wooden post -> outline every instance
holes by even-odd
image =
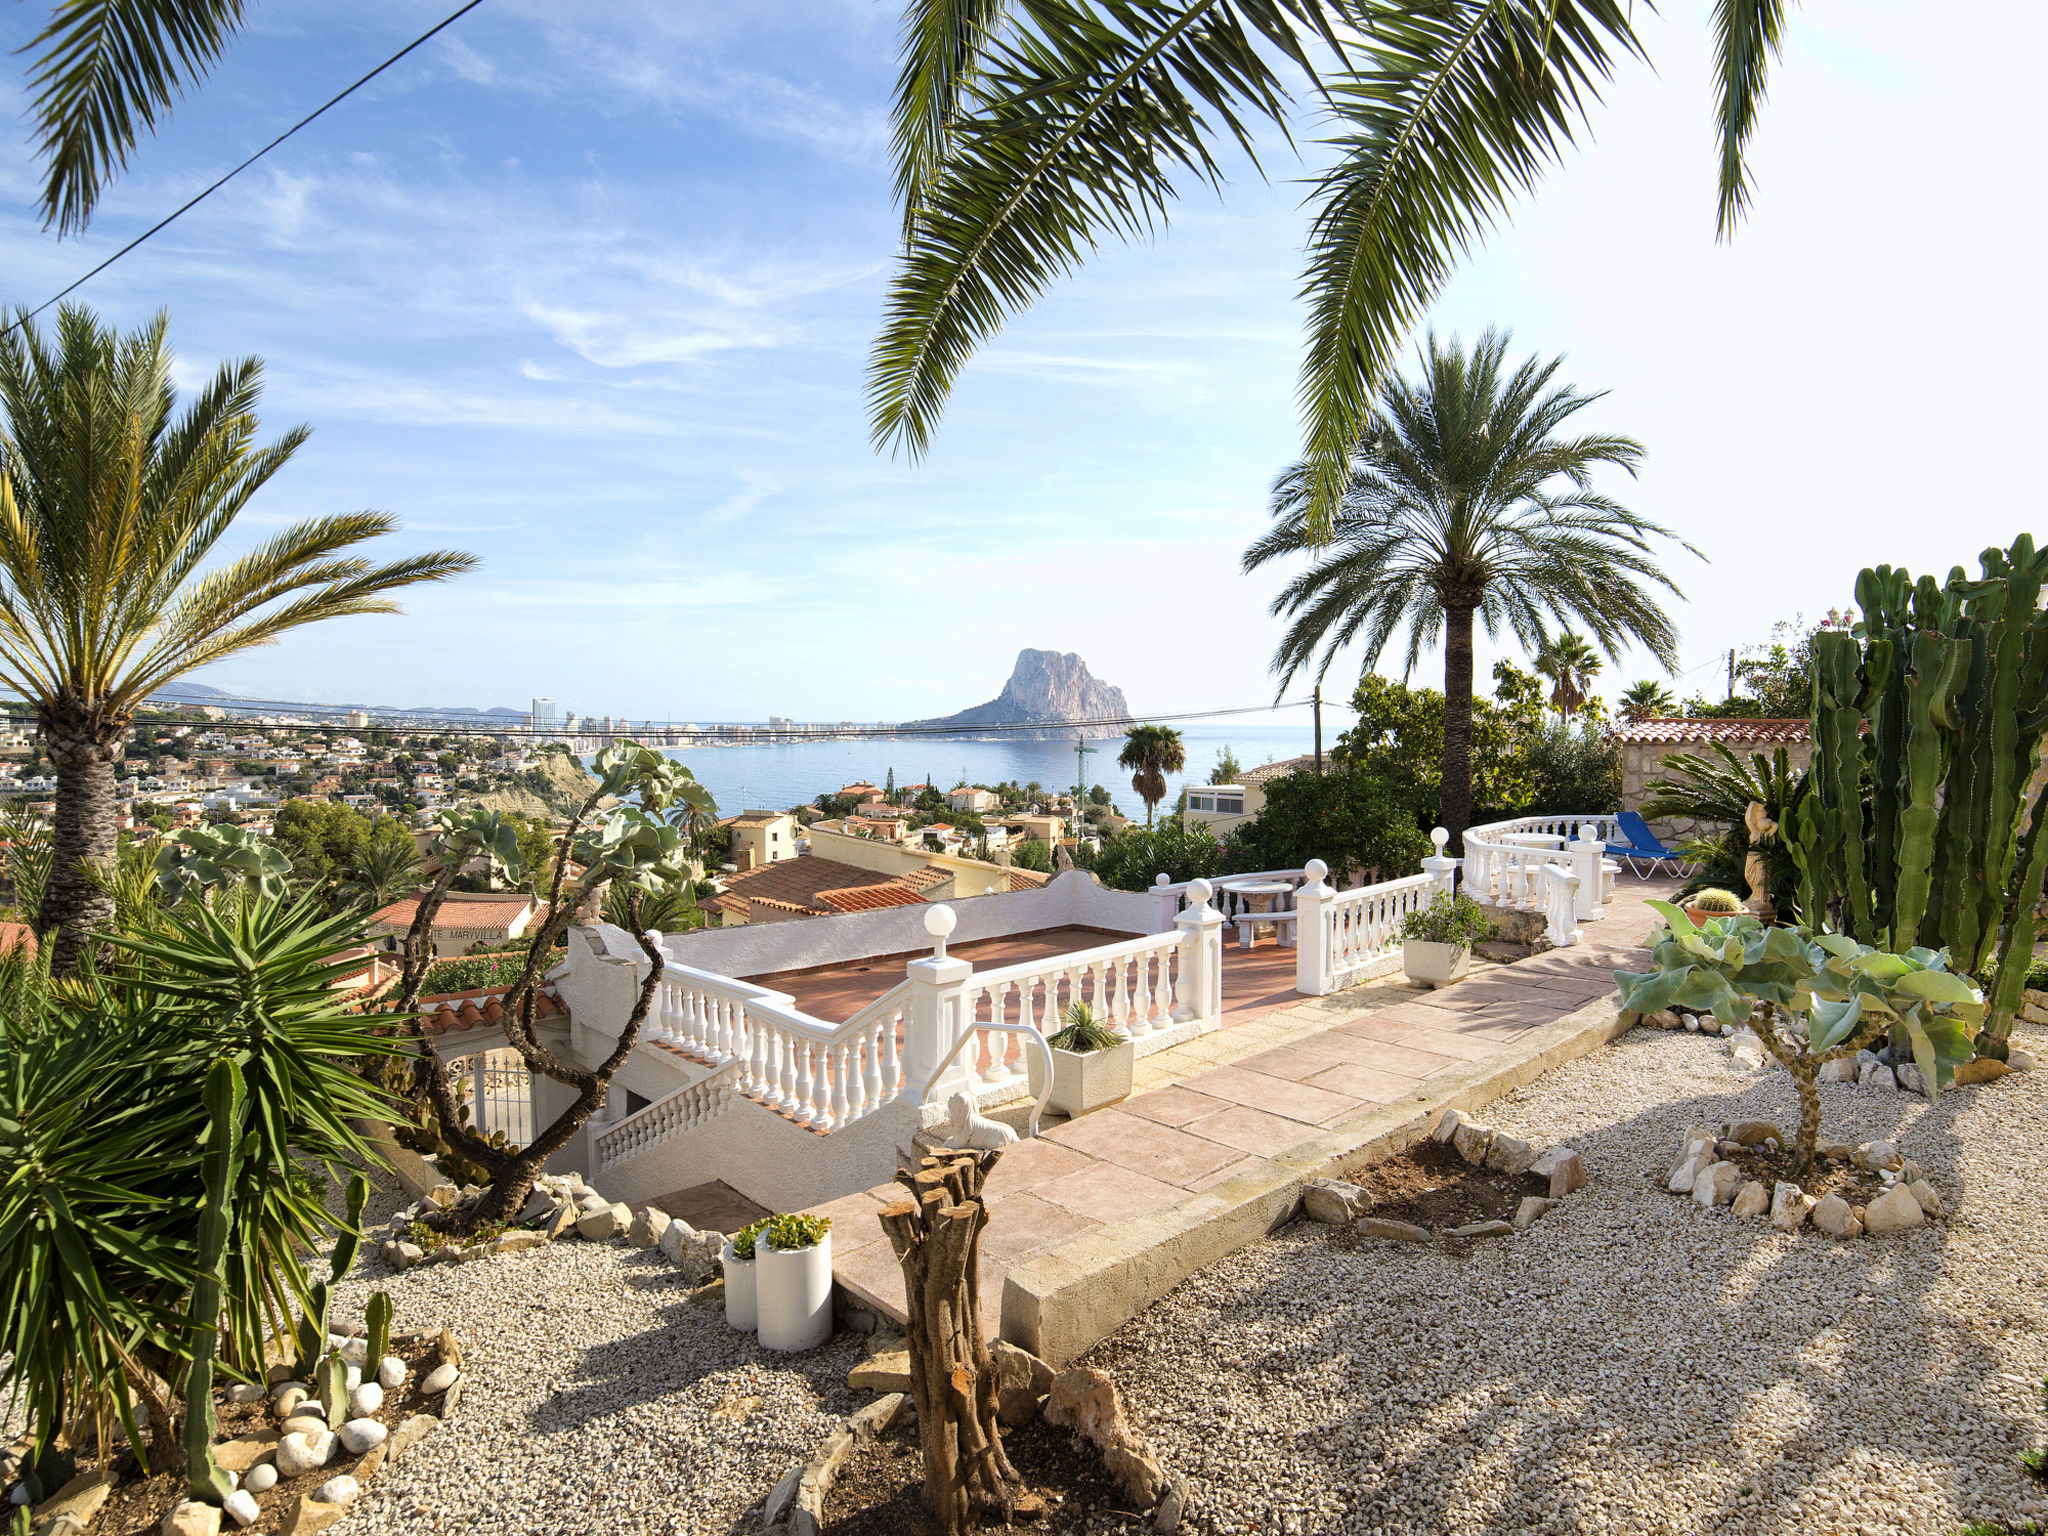
[[[980,1191],[1002,1153],[992,1150],[923,1157],[916,1167],[900,1166],[895,1177],[911,1197],[884,1209],[879,1216],[903,1271],[906,1291],[906,1339],[925,1464],[925,1504],[950,1536],[964,1536],[974,1511],[1012,1513],[1021,1481],[1003,1451],[997,1414],[998,1384],[981,1323],[978,1263],[982,1232],[989,1221]]]

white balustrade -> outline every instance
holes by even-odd
[[[1306,866],[1311,879],[1298,892],[1300,932],[1296,955],[1298,991],[1307,995],[1327,995],[1354,983],[1377,963],[1398,952],[1406,915],[1426,908],[1439,893],[1451,890],[1455,862],[1439,857],[1427,859],[1424,873],[1349,890],[1333,890],[1324,880],[1328,868],[1318,859]]]
[[[1548,898],[1544,869],[1555,862],[1568,866],[1578,878],[1574,896],[1576,921],[1598,920],[1611,885],[1612,863],[1604,857],[1604,842],[1620,837],[1615,816],[1593,815],[1525,817],[1468,828],[1464,835],[1463,893],[1487,906],[1522,911],[1544,910]],[[1518,839],[1554,838],[1558,846],[1542,846]]]
[[[1581,877],[1568,866],[1553,862],[1543,866],[1541,872],[1542,896],[1546,937],[1551,945],[1559,948],[1580,942],[1577,911]]]
[[[736,1094],[737,1065],[730,1066],[612,1124],[594,1139],[599,1172],[710,1122],[728,1109]]]

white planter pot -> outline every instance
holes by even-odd
[[[1127,1098],[1132,1092],[1136,1043],[1128,1041],[1107,1050],[1083,1053],[1052,1049],[1053,1082],[1047,1108],[1072,1118]],[[1044,1069],[1037,1052],[1027,1052],[1030,1091],[1034,1097],[1044,1092]]]
[[[1409,939],[1403,941],[1403,969],[1408,978],[1415,983],[1432,987],[1442,987],[1465,976],[1469,970],[1471,953],[1469,946],[1447,944]]]
[[[832,1285],[830,1231],[814,1247],[785,1251],[771,1249],[764,1238],[757,1241],[756,1256],[759,1341],[764,1348],[790,1352],[812,1349],[826,1342],[832,1334]]]
[[[724,1279],[725,1316],[729,1326],[739,1331],[753,1331],[757,1325],[757,1272],[758,1256],[763,1250],[757,1245],[757,1260],[740,1261],[729,1239],[724,1246],[721,1257]]]

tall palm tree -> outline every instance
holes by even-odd
[[[1533,663],[1537,674],[1552,682],[1550,701],[1567,723],[1590,695],[1592,681],[1603,668],[1602,658],[1582,636],[1567,628],[1540,647]]]
[[[1222,189],[1222,153],[1328,121],[1331,158],[1314,185],[1303,285],[1310,325],[1299,389],[1306,435],[1301,494],[1317,542],[1325,541],[1351,479],[1353,451],[1405,337],[1457,266],[1577,139],[1618,58],[1645,58],[1626,0],[1161,0],[1143,5],[1081,0],[908,0],[894,117],[894,151],[905,246],[870,366],[870,409],[874,439],[917,455],[927,447],[955,378],[973,352],[1108,239],[1153,238],[1189,184]],[[1745,151],[1781,39],[1786,0],[1716,0],[1720,233],[1731,236],[1748,203]]]
[[[309,434],[301,425],[266,447],[256,443],[262,365],[254,358],[228,364],[179,412],[164,314],[125,338],[80,306],[59,312],[54,351],[31,323],[0,337],[0,680],[33,707],[58,780],[52,871],[38,921],[56,932],[51,961],[60,972],[74,964],[86,933],[112,916],[113,900],[86,866],[111,867],[116,843],[114,773],[134,711],[159,689],[194,669],[274,641],[288,631],[335,616],[399,611],[388,592],[470,569],[474,556],[439,550],[375,566],[355,549],[398,525],[387,514],[364,512],[301,521],[240,555],[201,569],[251,498],[290,458]]]
[[[1653,679],[1644,679],[1630,685],[1619,698],[1619,711],[1623,720],[1630,724],[1671,714],[1676,708],[1676,700],[1665,686]]]
[[[1128,729],[1118,760],[1120,766],[1133,771],[1132,786],[1147,806],[1147,826],[1153,825],[1155,806],[1164,799],[1167,788],[1165,775],[1184,770],[1186,755],[1181,733],[1176,729],[1147,724]]]
[[[1592,471],[1603,464],[1633,473],[1644,449],[1626,436],[1562,434],[1568,419],[1600,397],[1552,383],[1561,361],[1532,358],[1507,372],[1508,334],[1489,329],[1471,352],[1428,338],[1419,382],[1390,378],[1373,420],[1353,448],[1350,476],[1328,546],[1314,527],[1314,467],[1304,461],[1281,475],[1273,494],[1274,527],[1242,557],[1247,573],[1284,557],[1311,553],[1315,562],[1285,585],[1270,611],[1293,618],[1272,663],[1283,687],[1305,666],[1324,676],[1340,650],[1360,639],[1370,669],[1399,631],[1407,630],[1404,675],[1412,672],[1424,648],[1442,642],[1444,655],[1443,823],[1460,849],[1469,811],[1474,619],[1493,637],[1506,628],[1532,653],[1544,644],[1548,620],[1581,622],[1607,654],[1632,639],[1670,666],[1677,636],[1651,589],[1678,591],[1651,554],[1651,540],[1671,534],[1592,488]]]

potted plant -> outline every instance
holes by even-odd
[[[724,1280],[725,1314],[729,1326],[739,1331],[751,1331],[757,1327],[757,1240],[767,1225],[769,1218],[762,1218],[728,1237],[721,1254]]]
[[[1747,910],[1740,898],[1733,893],[1722,888],[1706,887],[1683,900],[1683,909],[1690,921],[1697,925],[1713,919],[1734,916]]]
[[[1072,1118],[1128,1097],[1132,1091],[1136,1044],[1098,1021],[1087,1004],[1075,1000],[1062,1015],[1064,1027],[1045,1039],[1051,1055],[1052,1083],[1047,1106]],[[1030,1088],[1034,1097],[1045,1093],[1044,1066],[1035,1052],[1027,1054]]]
[[[1457,980],[1468,973],[1472,944],[1491,935],[1493,925],[1482,907],[1469,897],[1440,891],[1428,907],[1408,913],[1403,922],[1403,969],[1410,981],[1437,989]]]
[[[832,1279],[829,1218],[806,1214],[782,1214],[769,1219],[756,1243],[759,1342],[765,1348],[789,1352],[812,1349],[825,1342],[832,1333]]]

